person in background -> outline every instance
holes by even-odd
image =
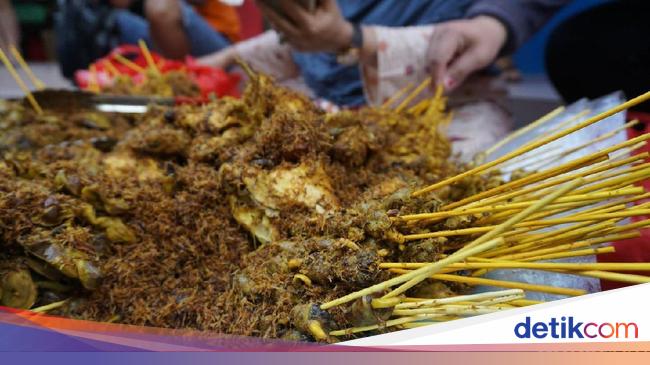
[[[187,55],[202,56],[226,47],[238,39],[239,29],[239,20],[235,9],[216,0],[109,0],[114,7],[120,9],[117,13],[116,18],[119,34],[124,43],[136,43],[140,38],[150,43],[166,57],[179,59]]]
[[[59,10],[55,17],[57,36],[57,51],[63,74],[70,79],[76,70],[85,68],[94,60],[104,56],[113,48],[122,44],[136,44],[141,39],[145,40],[151,48],[168,58],[179,59],[189,55],[202,56],[221,50],[237,40],[239,32],[239,19],[235,9],[216,0],[59,0]]]
[[[11,45],[18,45],[20,40],[20,29],[17,20],[16,15],[10,0],[0,0],[0,48],[6,53],[8,52]]]
[[[418,84],[429,76],[433,76],[434,84],[443,85],[448,89],[455,89],[471,74],[488,66],[499,56],[512,52],[570,0],[531,0],[511,1],[499,0],[455,1],[445,0],[429,1],[371,0],[347,1],[321,0],[313,11],[306,9],[300,2],[278,0],[273,2],[257,1],[260,8],[275,30],[202,59],[207,64],[226,66],[239,56],[256,68],[271,74],[281,81],[302,77],[309,89],[316,96],[344,106],[356,106],[364,104],[380,104],[409,83]]]

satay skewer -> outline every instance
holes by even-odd
[[[609,117],[646,101],[650,100],[650,91],[588,119],[574,126],[557,133],[525,145],[497,159],[452,177],[426,187],[417,191],[412,194],[414,196],[419,196],[438,189],[455,183],[468,176],[478,174],[492,167],[514,158],[524,153],[531,151],[568,135],[574,132],[587,127]]]
[[[0,51],[0,59],[23,92],[25,95],[28,101],[35,111],[39,115],[43,114],[43,110],[27,86],[17,72],[13,65],[10,61],[7,56],[1,48]]]
[[[16,47],[12,45],[9,49],[11,53],[23,70],[34,86],[39,90],[45,90],[46,86],[34,73],[20,53]]]

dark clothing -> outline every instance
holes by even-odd
[[[647,18],[650,13],[650,0],[627,0],[607,3],[583,12],[564,22],[551,34],[547,48],[546,63],[549,76],[555,87],[566,102],[571,103],[583,97],[596,98],[618,90],[623,90],[628,99],[637,96],[650,90],[650,47],[646,40],[650,35],[650,23]],[[636,109],[641,111],[650,112],[650,105],[646,103]]]
[[[506,54],[514,52],[521,45],[532,35],[563,6],[572,1],[570,0],[479,0],[474,3],[467,13],[467,17],[474,17],[480,15],[490,15],[498,19],[505,24],[508,29],[508,39],[505,47],[502,53]]]

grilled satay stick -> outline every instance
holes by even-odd
[[[33,72],[21,54],[15,46],[11,45],[9,49],[11,53],[23,70],[34,86],[39,90],[43,90],[47,87]]]
[[[520,155],[559,139],[572,133],[596,123],[606,118],[644,102],[650,99],[650,91],[602,113],[588,119],[574,126],[552,135],[530,143],[523,146],[499,158],[470,170],[424,188],[413,193],[412,196],[418,196],[438,189],[442,187],[447,186],[463,179],[468,176],[475,175]]]
[[[0,48],[0,59],[4,64],[8,71],[15,80],[18,85],[24,93],[28,101],[36,112],[36,113],[40,115],[44,112],[29,89],[17,72],[13,65],[7,57],[5,53]]]

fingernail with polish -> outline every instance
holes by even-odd
[[[446,88],[449,89],[453,88],[456,86],[456,82],[453,78],[449,77],[446,77],[444,83]]]

